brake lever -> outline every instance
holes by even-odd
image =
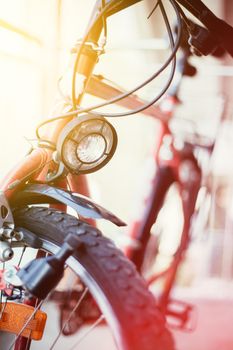
[[[205,28],[197,24],[192,22],[191,27],[191,29],[189,37],[188,42],[191,48],[191,52],[194,54],[198,56],[202,56],[202,55],[206,56],[210,54],[214,54],[214,53],[218,48],[219,50],[219,45],[217,41],[211,34],[208,29]],[[223,52],[224,54],[224,49]]]
[[[201,53],[205,55],[210,53],[214,54],[214,50],[222,49],[222,55],[226,50],[233,58],[233,47],[232,42],[233,28],[229,24],[224,21],[220,19],[200,0],[175,0],[183,6],[199,20],[206,28],[199,26],[200,33],[192,34],[194,38],[190,40],[194,48],[196,47],[198,53]],[[205,43],[206,47],[203,48],[203,40]],[[218,52],[217,57],[221,56]]]

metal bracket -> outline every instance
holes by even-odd
[[[55,172],[49,172],[46,177],[46,181],[49,182],[51,182],[63,175],[66,170],[64,165],[60,160],[57,171]]]
[[[10,232],[12,232],[14,228],[14,221],[12,213],[8,202],[3,191],[0,191],[0,234],[4,234],[4,230],[10,230]]]
[[[87,41],[84,43],[84,47],[89,50],[97,53],[97,55],[104,53],[104,49],[102,45],[98,45],[95,43],[91,41]],[[79,46],[82,44],[82,40],[77,40],[75,45],[76,46],[71,49],[71,53],[77,53]]]

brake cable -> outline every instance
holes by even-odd
[[[85,113],[96,109],[102,107],[112,104],[130,95],[143,87],[154,79],[166,69],[166,68],[174,58],[176,51],[178,50],[181,36],[181,30],[182,24],[180,14],[176,4],[174,0],[170,0],[175,11],[178,23],[178,31],[176,40],[174,44],[173,50],[171,54],[162,67],[148,79],[135,88],[114,98],[99,104],[90,107],[82,108],[65,113],[46,120],[46,121],[41,122],[38,126],[36,130],[36,134],[38,138],[40,138],[39,129],[43,126],[54,121],[72,117],[76,115],[81,113]],[[147,108],[153,104],[160,99],[160,98],[165,92],[169,87],[174,75],[173,68],[169,79],[167,84],[161,93],[155,98],[150,102],[144,106],[139,109],[141,110],[134,110],[127,113],[123,113],[113,114],[109,115],[105,113],[100,114],[109,117],[118,117],[125,116],[137,113]],[[104,8],[96,19],[92,26],[89,30],[82,42],[81,46],[83,46],[87,37],[88,37],[90,31],[96,22],[100,17],[106,11],[106,7]],[[80,46],[79,52],[76,59],[76,63],[78,61],[77,57],[80,57],[80,52],[81,48]],[[171,33],[170,23],[168,28],[167,24],[167,30],[169,27],[169,33]],[[170,39],[171,42],[171,36]]]

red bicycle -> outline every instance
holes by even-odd
[[[159,132],[156,136],[157,141],[153,156],[156,171],[150,181],[150,190],[141,206],[143,209],[139,216],[131,223],[127,232],[131,242],[125,249],[125,254],[135,265],[147,281],[148,285],[155,283],[162,284],[159,289],[158,305],[161,311],[172,320],[172,327],[189,330],[190,326],[190,319],[192,312],[192,305],[172,299],[171,291],[175,284],[178,270],[182,263],[192,237],[192,225],[194,216],[197,211],[197,199],[200,192],[205,186],[207,199],[208,193],[208,185],[206,181],[207,175],[200,159],[198,150],[207,153],[209,159],[213,151],[215,142],[205,139],[194,132],[191,137],[181,140],[172,130],[170,126],[176,106],[180,104],[178,93],[184,76],[193,77],[196,73],[196,68],[189,63],[192,53],[188,44],[188,33],[183,30],[180,48],[181,47],[176,69],[177,77],[170,91],[158,107],[153,106],[142,112],[146,115],[155,118],[159,124]],[[93,77],[87,89],[89,93],[102,98],[112,98],[122,93],[118,88],[109,86],[97,77]],[[139,108],[144,103],[135,96],[131,96],[117,103],[127,108]],[[163,258],[161,252],[168,241],[176,241],[171,249],[173,253],[167,253],[167,257]],[[161,223],[161,216],[166,222],[171,220],[171,212],[175,213],[177,219],[172,222],[170,231],[166,224],[164,229]],[[225,52],[219,48],[212,53],[215,57],[221,57]],[[172,204],[169,205],[169,198],[172,198]]]
[[[223,45],[228,52],[233,55],[233,49],[228,37],[233,30],[230,26],[213,15],[200,1],[170,0],[177,18],[177,34],[174,38],[162,1],[157,1],[168,32],[171,49],[171,54],[161,69],[135,89],[97,105],[86,108],[81,106],[83,95],[97,84],[99,94],[106,92],[105,99],[115,90],[92,77],[93,69],[104,49],[99,40],[102,32],[105,37],[107,30],[106,18],[140,1],[136,0],[119,1],[117,0],[97,1],[84,37],[73,51],[75,56],[73,71],[71,99],[65,100],[60,114],[40,124],[37,130],[38,144],[7,176],[1,183],[1,202],[0,259],[3,265],[1,271],[1,293],[0,314],[1,348],[22,350],[29,349],[31,345],[31,340],[40,340],[44,332],[47,314],[42,309],[43,302],[47,301],[61,279],[66,267],[72,268],[79,281],[74,292],[69,285],[67,297],[71,298],[73,291],[77,300],[73,309],[58,331],[57,337],[48,345],[46,335],[44,339],[46,348],[53,349],[63,333],[72,334],[83,325],[91,324],[90,331],[105,320],[111,329],[118,348],[122,350],[150,350],[154,349],[169,350],[174,348],[172,338],[165,326],[165,321],[145,283],[137,273],[132,263],[128,261],[120,251],[93,226],[66,213],[67,206],[73,208],[81,218],[97,219],[103,218],[117,225],[125,225],[116,216],[78,193],[88,194],[88,187],[84,175],[102,168],[113,156],[117,142],[116,132],[105,116],[116,117],[128,115],[144,110],[146,114],[153,114],[165,121],[169,118],[153,106],[168,88],[175,72],[175,56],[179,46],[182,32],[182,26],[186,25],[191,37],[191,44],[199,51],[210,51],[218,45]],[[134,92],[159,75],[171,63],[172,68],[170,76],[162,92],[147,104],[131,96]],[[108,115],[103,113],[98,114],[95,109],[120,101],[124,103],[132,102],[134,106],[131,111]],[[209,30],[207,40],[203,40],[203,32],[196,31],[197,27],[190,24],[179,4],[183,5],[204,23]],[[27,265],[22,264],[28,246],[38,251],[36,259],[30,257],[31,261]],[[51,123],[53,128],[46,128],[41,137],[41,127]],[[75,347],[82,348],[81,341],[89,332],[84,333]],[[5,338],[6,333],[15,334],[10,340]],[[15,250],[19,250],[14,263],[13,258]],[[78,78],[80,83],[78,91],[75,84]],[[75,330],[71,329],[75,323]]]

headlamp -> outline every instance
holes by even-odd
[[[103,167],[112,157],[116,149],[117,141],[117,135],[113,126],[103,117],[89,114],[75,118],[65,126],[58,138],[57,149],[60,157],[65,166],[69,169],[70,172],[77,174],[84,174],[93,172]]]

